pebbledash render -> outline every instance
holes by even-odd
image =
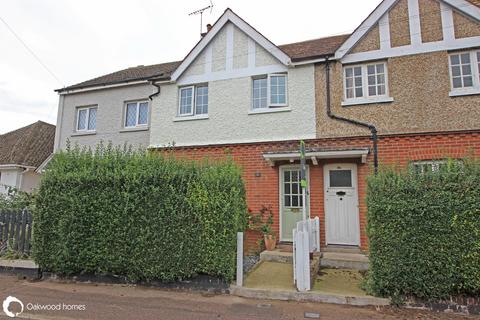
[[[175,157],[193,159],[218,159],[231,158],[243,168],[248,206],[255,211],[265,205],[274,211],[274,229],[280,242],[291,242],[294,225],[301,217],[304,204],[311,217],[320,216],[322,248],[347,246],[368,250],[366,231],[366,176],[373,174],[377,163],[410,166],[416,171],[437,170],[445,158],[461,159],[470,156],[480,156],[480,3],[476,0],[384,0],[352,34],[317,39],[277,46],[228,8],[182,61],[126,69],[59,90],[60,100],[55,149],[64,148],[67,138],[73,143],[92,146],[102,140],[143,146],[154,152],[173,151]],[[303,204],[299,180],[299,140],[306,141],[308,190],[307,201]],[[248,233],[246,239],[249,250],[257,250],[259,234]]]

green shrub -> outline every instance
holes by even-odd
[[[367,198],[368,212],[368,228],[370,259],[370,269],[367,285],[373,294],[397,298],[413,296],[426,299],[437,299],[459,294],[476,295],[480,293],[480,162],[471,160],[461,163],[450,161],[438,171],[421,174],[408,170],[399,171],[392,169],[383,170],[376,176],[369,177]]]
[[[11,186],[6,194],[0,193],[0,210],[12,210],[16,211],[18,210],[22,210],[26,208],[32,210],[33,208],[35,193],[27,193],[16,189]]]
[[[94,152],[77,148],[56,154],[50,163],[41,184],[37,197],[34,230],[34,257],[43,270],[69,275],[82,273],[120,275],[132,280],[154,280],[171,281],[190,277],[199,274],[206,274],[232,280],[235,269],[236,245],[236,231],[244,231],[246,206],[244,186],[239,168],[229,161],[214,164],[185,162],[161,157],[158,155],[101,147]]]

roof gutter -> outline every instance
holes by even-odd
[[[0,164],[0,169],[14,169],[18,168],[29,169],[34,169],[37,167],[32,166],[16,164]]]
[[[292,61],[291,65],[294,66],[306,65],[308,64],[321,63],[326,61],[325,58],[315,58],[317,59],[300,60],[296,62],[294,61]]]
[[[351,124],[369,129],[371,132],[371,138],[373,142],[374,171],[376,175],[378,172],[378,133],[376,128],[374,125],[360,121],[339,116],[334,114],[331,110],[331,100],[330,69],[330,61],[328,55],[325,58],[325,66],[326,88],[326,103],[327,115],[332,119],[339,121],[345,122]]]
[[[118,83],[102,85],[87,87],[80,88],[76,89],[59,89],[55,90],[58,94],[63,95],[76,93],[106,89],[132,85],[145,84],[149,83],[149,80],[141,80],[139,81],[130,81]]]

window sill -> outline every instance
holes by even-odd
[[[206,115],[202,115],[188,116],[178,116],[173,119],[174,122],[189,121],[198,120],[202,120],[209,119],[209,117],[207,113]]]
[[[95,135],[97,134],[96,131],[86,131],[84,132],[75,132],[70,136],[82,136]]]
[[[465,90],[453,90],[449,92],[449,96],[451,97],[464,96],[472,95],[476,95],[480,94],[480,89],[474,88],[475,89]]]
[[[259,114],[271,113],[284,112],[290,112],[292,109],[289,107],[274,107],[270,108],[265,108],[253,110],[251,110],[247,113],[250,115]]]
[[[136,127],[122,128],[124,129],[120,130],[120,133],[131,132],[143,131],[147,131],[149,130],[149,126],[138,126],[140,127]]]
[[[368,104],[388,103],[395,101],[392,97],[382,97],[380,98],[365,98],[350,100],[348,101],[344,101],[340,104],[343,106],[365,105]]]

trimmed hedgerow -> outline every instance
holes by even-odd
[[[240,170],[230,160],[219,163],[196,163],[164,158],[159,155],[100,147],[94,152],[76,148],[58,153],[50,162],[36,198],[36,211],[34,229],[34,258],[43,270],[66,275],[81,274],[108,274],[122,276],[132,280],[156,280],[169,281],[188,278],[198,274],[206,274],[232,280],[235,270],[236,244],[236,232],[245,230],[245,192]]]
[[[369,238],[370,264],[367,286],[373,294],[398,298],[413,296],[426,299],[437,299],[459,294],[480,295],[480,162],[471,160],[459,162],[450,160],[436,172],[421,174],[408,170],[400,171],[389,169],[369,178],[367,199],[368,211],[368,225],[367,230]]]

